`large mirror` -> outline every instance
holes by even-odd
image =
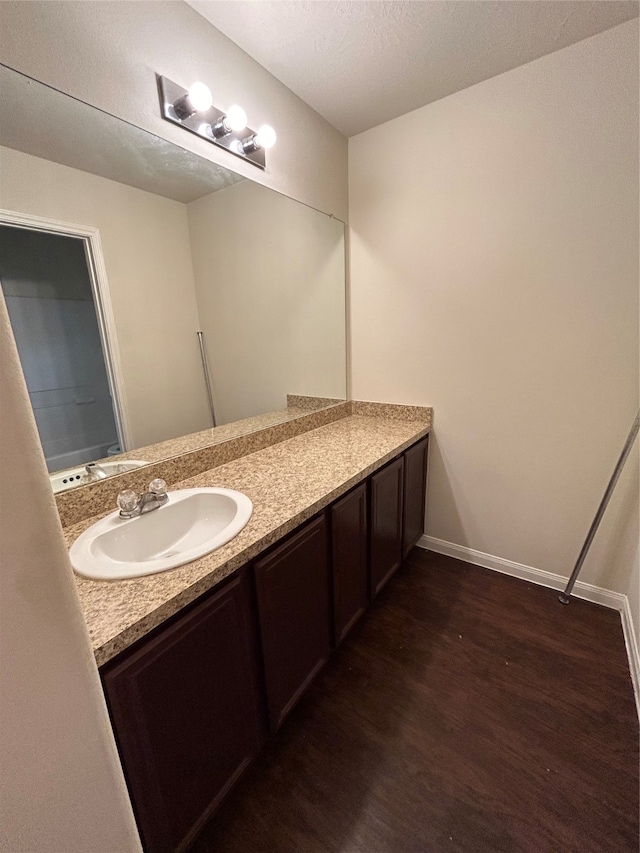
[[[154,462],[172,452],[168,439],[198,433],[198,447],[346,398],[344,223],[0,65],[0,273],[0,278],[50,472],[65,471],[54,479],[60,489],[115,470],[126,459]],[[99,472],[85,471],[85,464],[106,459]]]

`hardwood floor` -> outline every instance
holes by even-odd
[[[192,849],[200,853],[410,853],[530,851],[534,853],[638,853],[638,723],[619,613],[577,599],[564,608],[553,591],[415,548],[399,572],[370,608]]]

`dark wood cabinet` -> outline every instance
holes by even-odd
[[[367,496],[366,483],[362,483],[330,507],[334,619],[334,644],[338,645],[365,610],[369,600],[367,554]]]
[[[252,625],[246,571],[240,573],[180,618],[148,640],[136,651],[124,654],[115,665],[105,667],[101,673],[121,757],[146,853],[183,850],[260,748],[260,711],[252,635]]]
[[[402,561],[403,509],[403,483],[404,457],[400,456],[370,477],[370,578],[372,598],[378,593],[398,569]]]
[[[258,752],[266,735],[266,717],[272,732],[277,729],[329,657],[332,641],[338,645],[366,609],[369,600],[387,583],[423,532],[428,438],[424,438],[361,483],[260,558],[215,587],[200,600],[101,669],[103,684],[125,773],[146,853],[182,853]]]
[[[370,539],[371,597],[375,597],[398,569],[402,561],[402,510],[404,457],[400,456],[370,477]]]
[[[403,536],[403,560],[409,552],[418,541],[424,532],[428,446],[428,436],[411,447],[405,452],[404,481]]]
[[[328,658],[330,649],[328,547],[326,523],[324,515],[304,526],[268,555],[254,564],[267,699],[271,730],[275,731]]]

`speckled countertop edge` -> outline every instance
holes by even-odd
[[[91,638],[97,665],[102,665],[313,516],[431,430],[429,419],[412,420],[354,415],[263,449],[176,484],[176,488],[219,486],[238,489],[248,495],[254,503],[254,513],[249,523],[234,540],[216,551],[188,565],[163,573],[126,581],[98,582],[75,576],[80,600]],[[68,545],[95,521],[96,516],[68,527],[65,532]]]

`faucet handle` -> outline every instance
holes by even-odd
[[[160,478],[156,478],[149,483],[148,491],[154,494],[159,496],[166,495],[167,489],[167,484],[164,480]]]
[[[121,513],[131,513],[138,507],[138,495],[132,490],[128,489],[121,492],[117,498],[117,504],[120,509]]]

